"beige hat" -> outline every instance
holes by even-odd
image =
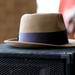
[[[17,47],[23,47],[27,48],[32,47],[30,48],[34,47],[32,48],[39,47],[49,47],[53,46],[58,47],[75,47],[75,43],[72,39],[72,41],[68,39],[66,30],[63,19],[62,15],[59,13],[54,13],[44,14],[40,14],[34,13],[36,14],[25,14],[21,17],[20,26],[19,33],[18,38],[19,36],[18,40],[16,37],[15,39],[13,38],[6,40],[4,40],[4,42],[12,46]]]

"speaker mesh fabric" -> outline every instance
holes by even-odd
[[[58,60],[60,59],[50,59],[36,58],[32,58],[18,57],[0,57],[0,75],[66,75],[66,61],[63,59]]]

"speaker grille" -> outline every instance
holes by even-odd
[[[14,57],[0,57],[0,75],[66,75],[66,71],[65,73],[66,67],[66,61],[61,59],[60,60],[58,59],[49,59],[35,58],[28,58],[22,57],[24,58]]]

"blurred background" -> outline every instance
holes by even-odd
[[[14,37],[18,36],[18,33],[20,21],[21,16],[26,13],[35,13],[36,11],[37,6],[36,5],[36,0],[0,0],[0,43],[1,43],[5,40],[10,38],[14,38]]]

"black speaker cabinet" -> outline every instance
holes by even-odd
[[[71,57],[71,74],[74,75],[75,75],[75,52],[74,52]]]
[[[64,51],[53,50],[49,50],[45,49],[47,50],[39,49],[40,50],[32,49],[26,49],[14,48],[10,47],[3,45],[5,46],[0,46],[0,75],[71,75],[70,66],[70,55],[65,53]]]

